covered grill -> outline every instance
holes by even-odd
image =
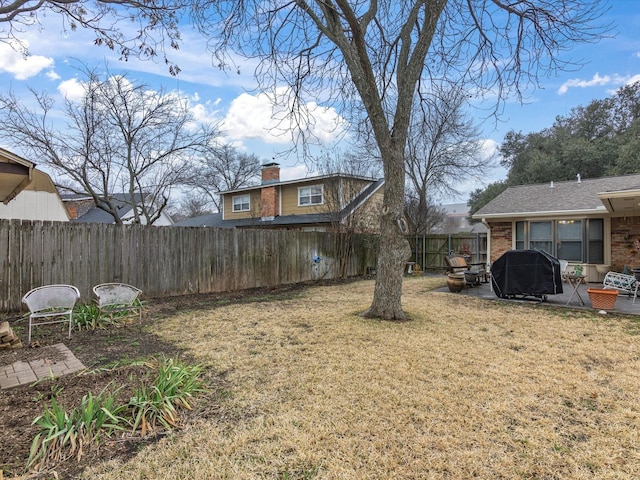
[[[559,260],[546,252],[541,250],[511,250],[506,252],[491,265],[491,279],[493,290],[499,298],[513,298],[518,296],[527,297],[535,297],[545,301],[547,295],[563,293],[561,272]]]

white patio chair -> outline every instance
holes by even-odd
[[[567,268],[569,263],[568,261],[563,259],[559,259],[560,267],[561,278],[566,282],[567,281],[565,277],[565,276],[567,273]]]
[[[629,275],[611,271],[605,275],[603,282],[603,289],[615,289],[622,293],[624,293],[634,298],[633,303],[635,303],[640,285],[640,282],[637,281],[634,275]]]
[[[95,301],[100,311],[100,314],[107,314],[112,321],[115,313],[122,312],[129,312],[138,314],[139,321],[142,317],[142,307],[136,301],[142,292],[140,289],[124,283],[105,283],[93,286],[93,291],[96,297]]]
[[[22,301],[29,310],[28,344],[31,342],[32,328],[33,326],[68,322],[68,337],[71,338],[73,309],[80,296],[80,292],[75,286],[60,284],[37,287],[31,290],[23,296]]]

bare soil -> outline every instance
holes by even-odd
[[[146,366],[132,366],[130,361],[149,359],[160,356],[180,358],[189,362],[190,358],[175,345],[167,342],[154,335],[154,325],[177,312],[214,308],[225,305],[258,301],[272,297],[285,298],[296,294],[306,285],[295,285],[271,289],[261,289],[206,295],[194,295],[150,300],[146,305],[142,323],[137,322],[91,331],[74,331],[71,340],[67,338],[66,327],[58,325],[40,326],[34,333],[31,346],[10,350],[0,350],[0,366],[19,361],[30,361],[38,359],[57,361],[55,350],[46,347],[63,342],[86,367],[86,371],[58,378],[42,380],[37,383],[0,391],[0,478],[42,478],[77,478],[85,468],[98,458],[125,458],[134,454],[144,445],[155,442],[167,432],[157,432],[144,438],[137,434],[129,433],[101,441],[99,448],[85,453],[78,462],[74,458],[55,466],[53,471],[42,473],[26,472],[25,467],[32,441],[38,430],[32,423],[50,404],[53,395],[57,403],[69,410],[80,404],[81,398],[89,392],[96,394],[103,390],[114,391],[119,388],[118,397],[122,404],[127,402],[134,387],[151,374]],[[215,372],[206,371],[210,398],[201,397],[191,412],[182,419],[185,424],[192,418],[208,417],[217,410],[216,391],[224,386],[224,379]],[[15,333],[26,343],[26,321],[19,316],[7,317]]]

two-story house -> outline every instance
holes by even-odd
[[[331,231],[347,227],[355,231],[374,232],[379,229],[379,210],[382,203],[384,180],[346,174],[331,174],[286,181],[280,180],[280,166],[276,163],[263,164],[260,185],[220,192],[222,209],[220,213],[199,218],[178,222],[177,226],[200,226],[291,229],[306,231]]]

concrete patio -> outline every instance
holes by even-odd
[[[582,306],[578,298],[575,294],[571,299],[573,288],[569,283],[563,283],[563,294],[548,295],[546,300],[541,303],[554,306],[581,309],[586,309],[593,310],[592,308],[587,289],[592,288],[603,288],[601,283],[580,284],[577,291],[584,303]],[[532,297],[508,299],[499,299],[492,290],[490,283],[481,283],[480,286],[466,287],[458,294],[465,295],[469,295],[488,299],[512,302],[540,303],[538,299]],[[640,315],[640,298],[633,302],[633,296],[629,296],[625,294],[619,294],[612,313],[636,314]],[[449,292],[449,288],[445,287],[438,290]]]

